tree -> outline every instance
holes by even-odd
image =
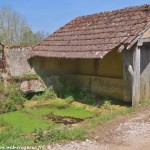
[[[13,10],[12,9],[11,7],[6,5],[7,6],[2,6],[0,9],[0,43],[2,43],[6,45],[32,45],[36,44],[44,39],[47,34],[46,34],[42,32],[38,32],[34,33],[27,23],[27,22],[24,16],[21,14]]]

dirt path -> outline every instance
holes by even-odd
[[[92,136],[95,137],[96,137],[97,144],[99,145],[99,150],[149,150],[150,148],[150,109],[146,109],[148,110],[143,110],[137,113],[123,117],[121,117],[106,124],[102,126],[99,126],[95,131]]]
[[[95,129],[91,135],[91,136],[93,140],[87,140],[83,142],[80,143],[76,142],[72,142],[68,144],[63,145],[56,145],[52,148],[51,146],[50,149],[55,150],[105,150],[150,150],[150,109],[145,109],[147,110],[141,110],[137,113],[126,116],[123,116],[116,119],[101,126],[98,126],[96,130]]]

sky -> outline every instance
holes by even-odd
[[[51,33],[53,32],[67,23],[73,19],[79,16],[87,15],[101,12],[105,11],[109,11],[119,9],[130,6],[136,6],[146,4],[150,4],[150,0],[0,0],[0,7],[4,5],[8,5],[12,7],[12,9],[22,14],[26,17],[28,23],[34,32],[35,31],[43,31]]]

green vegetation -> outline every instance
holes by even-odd
[[[48,143],[46,144],[50,143],[52,144],[58,142],[58,141],[61,142],[75,140],[85,140],[86,138],[85,133],[86,133],[84,128],[76,128],[70,129],[64,128],[62,129],[57,128],[53,129],[48,130],[48,131],[45,135],[44,132],[41,130],[38,131],[37,129],[35,132],[35,137],[34,142],[36,143],[41,142]]]
[[[12,46],[13,45],[20,45],[18,46],[26,45],[24,46],[34,45],[38,44],[40,42],[48,36],[48,33],[41,31],[33,32],[31,28],[28,24],[24,16],[18,12],[12,9],[10,6],[4,5],[2,6],[1,4],[0,9],[0,43],[2,43],[6,45]],[[14,20],[15,17],[15,22]]]
[[[3,83],[0,83],[0,114],[2,113],[11,112],[9,111],[14,111],[23,107],[23,105],[25,98],[24,99],[23,93],[22,93],[17,85],[18,84],[12,83],[8,83],[7,86],[6,85],[5,87]]]
[[[1,115],[0,116],[1,117],[10,125],[14,128],[19,129],[24,133],[28,133],[34,131],[34,129],[40,129],[38,128],[45,129],[49,127],[55,127],[55,124],[50,120],[45,119],[44,115],[51,113],[52,113],[58,116],[68,116],[76,118],[84,118],[82,119],[88,118],[94,116],[94,113],[87,110],[85,110],[79,107],[80,108],[74,107],[65,107],[61,109],[58,109],[61,107],[54,107],[54,104],[57,102],[53,102],[52,105],[48,104],[44,105],[39,105],[35,106],[32,108],[26,108],[19,110],[15,112],[6,113]]]
[[[52,99],[56,99],[57,98],[56,94],[53,89],[53,87],[52,89],[51,87],[47,89],[43,92],[42,93],[38,93],[31,98],[31,100],[42,101],[46,101]]]
[[[9,126],[8,122],[4,120],[5,119],[1,117],[0,120],[0,127],[5,127]]]
[[[23,80],[34,79],[39,79],[39,76],[38,75],[33,73],[28,73],[30,74],[24,74],[20,76],[13,76],[13,79],[17,81],[19,80]]]
[[[114,105],[111,104],[110,101],[105,101],[102,106],[96,107],[90,106],[86,104],[82,104],[78,102],[72,101],[68,100],[58,99],[46,101],[28,101],[24,103],[24,108],[14,112],[5,113],[0,115],[0,128],[2,128],[0,136],[0,145],[10,144],[14,141],[13,145],[26,145],[47,144],[59,142],[64,142],[70,140],[81,140],[85,139],[87,135],[87,131],[98,125],[115,118],[120,115],[124,115],[136,111],[132,108],[128,108],[124,106]],[[50,119],[45,116],[51,113],[57,116],[66,116],[76,118],[84,119],[84,121],[75,127],[66,125],[58,124],[54,122]],[[6,131],[4,127],[10,130]],[[7,137],[7,142],[6,140]]]
[[[120,115],[124,115],[136,111],[135,109],[124,106],[114,104],[110,99],[97,95],[93,95],[86,91],[80,91],[76,89],[72,89],[66,85],[59,94],[62,94],[63,99],[58,99],[55,92],[52,88],[45,90],[45,92],[34,95],[27,100],[28,95],[25,97],[14,82],[7,84],[6,88],[1,82],[0,89],[0,100],[0,112],[3,114],[0,114],[0,145],[4,146],[7,145],[13,145],[17,146],[22,145],[31,145],[48,144],[60,142],[65,142],[69,140],[84,140],[87,136],[89,131],[98,125],[115,118]]]
[[[17,146],[25,146],[29,145],[27,146],[34,144],[33,139],[32,141],[33,137],[29,136],[29,137],[22,136],[21,134],[21,130],[17,130],[10,128],[11,129],[3,130],[0,132],[0,146],[14,146],[12,145]]]

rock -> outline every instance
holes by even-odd
[[[20,88],[25,94],[30,93],[37,92],[41,92],[45,90],[45,85],[38,79],[29,79],[31,80],[26,80],[22,82]]]
[[[89,142],[91,140],[86,139],[85,142]]]
[[[95,136],[95,140],[98,140],[99,138],[99,136]]]

